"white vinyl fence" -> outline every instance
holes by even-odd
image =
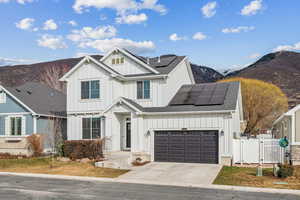
[[[279,146],[279,140],[277,139],[263,139],[265,138],[254,139],[250,138],[252,139],[234,139],[233,142],[233,162],[242,164],[245,163],[262,163],[260,164],[267,163],[283,163],[284,159],[284,149]]]

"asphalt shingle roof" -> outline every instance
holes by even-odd
[[[226,83],[216,83],[198,84],[195,85],[219,84],[228,84],[228,88],[225,97],[224,104],[220,105],[207,105],[203,106],[191,105],[170,105],[163,107],[143,107],[134,101],[130,99],[126,98],[123,98],[126,100],[134,106],[143,112],[150,112],[148,113],[155,112],[186,112],[201,111],[205,112],[214,111],[212,112],[219,111],[226,111],[235,110],[236,108],[237,101],[239,92],[239,82],[228,82]],[[177,93],[179,93],[182,88],[180,88]],[[183,87],[187,85],[182,86]]]
[[[66,95],[62,93],[43,84],[35,82],[28,82],[23,85],[15,87],[5,87],[9,92],[27,106],[36,113],[38,114],[45,115],[66,116]]]

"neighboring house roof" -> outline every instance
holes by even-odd
[[[282,115],[276,120],[275,121],[273,124],[274,125],[279,122],[283,119],[285,118],[283,117],[289,116],[293,116],[294,115],[296,111],[300,110],[300,104],[296,106],[292,109]]]
[[[215,85],[222,86],[226,85],[229,87],[226,91],[224,100],[223,104],[215,105],[216,104],[208,105],[170,105],[163,107],[144,107],[138,104],[138,103],[131,99],[122,97],[121,99],[124,100],[132,106],[134,107],[142,113],[158,113],[189,112],[217,112],[222,111],[228,112],[233,111],[236,109],[238,96],[239,96],[240,88],[240,83],[238,82],[229,82],[225,83],[217,83],[199,84],[195,84],[190,86],[202,87],[200,86],[211,85]],[[183,86],[178,90],[177,94],[180,93],[183,87],[188,86],[186,85]],[[194,93],[198,91],[196,90],[191,92]],[[190,94],[191,96],[195,96],[195,94]]]
[[[15,87],[4,87],[8,92],[28,107],[35,113],[39,115],[52,116],[66,116],[66,97],[63,93],[49,87],[43,84],[35,82],[28,82],[23,85]]]

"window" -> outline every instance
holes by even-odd
[[[143,81],[137,81],[137,99],[150,99],[150,80],[145,80]]]
[[[0,91],[0,103],[6,103],[6,93],[4,91]]]
[[[112,63],[113,65],[118,64],[123,64],[125,59],[123,58],[125,57],[121,57],[117,58],[113,58],[112,60]]]
[[[18,136],[22,135],[22,117],[11,117],[10,120],[10,135],[14,136]]]
[[[81,84],[81,99],[99,99],[100,97],[100,81],[98,80],[95,80],[91,81],[82,81]]]
[[[95,117],[93,118],[82,118],[82,139],[96,139],[101,138],[101,118],[99,117]]]

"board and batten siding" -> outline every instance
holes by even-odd
[[[219,139],[220,145],[219,154],[222,156],[228,156],[232,155],[232,136],[234,131],[239,132],[239,129],[235,130],[234,129],[234,120],[233,116],[229,114],[218,114],[198,114],[190,115],[180,114],[172,115],[150,116],[145,116],[142,124],[139,122],[139,124],[132,127],[139,134],[140,146],[137,150],[136,148],[135,151],[139,151],[151,153],[151,155],[154,150],[154,138],[153,134],[155,130],[182,130],[183,127],[189,130],[219,130]],[[145,139],[145,135],[149,130],[152,136],[152,137]],[[141,119],[135,119],[137,121],[141,121]]]
[[[108,66],[109,66],[116,71],[123,75],[139,74],[143,74],[151,72],[150,71],[141,66],[130,58],[125,55],[121,54],[123,53],[118,53],[116,54],[112,54],[106,58],[103,62]],[[124,63],[122,64],[116,64],[112,65],[112,59],[115,58],[121,58],[123,57],[124,59]]]
[[[299,142],[300,144],[300,110],[299,110],[295,112],[295,142]]]
[[[162,101],[161,103],[163,106],[168,104],[173,97],[182,85],[187,84],[193,84],[193,83],[190,76],[189,75],[188,68],[189,66],[188,61],[189,60],[185,59],[171,72],[170,73],[167,79],[165,84],[162,85],[162,93],[161,98],[162,96]]]

